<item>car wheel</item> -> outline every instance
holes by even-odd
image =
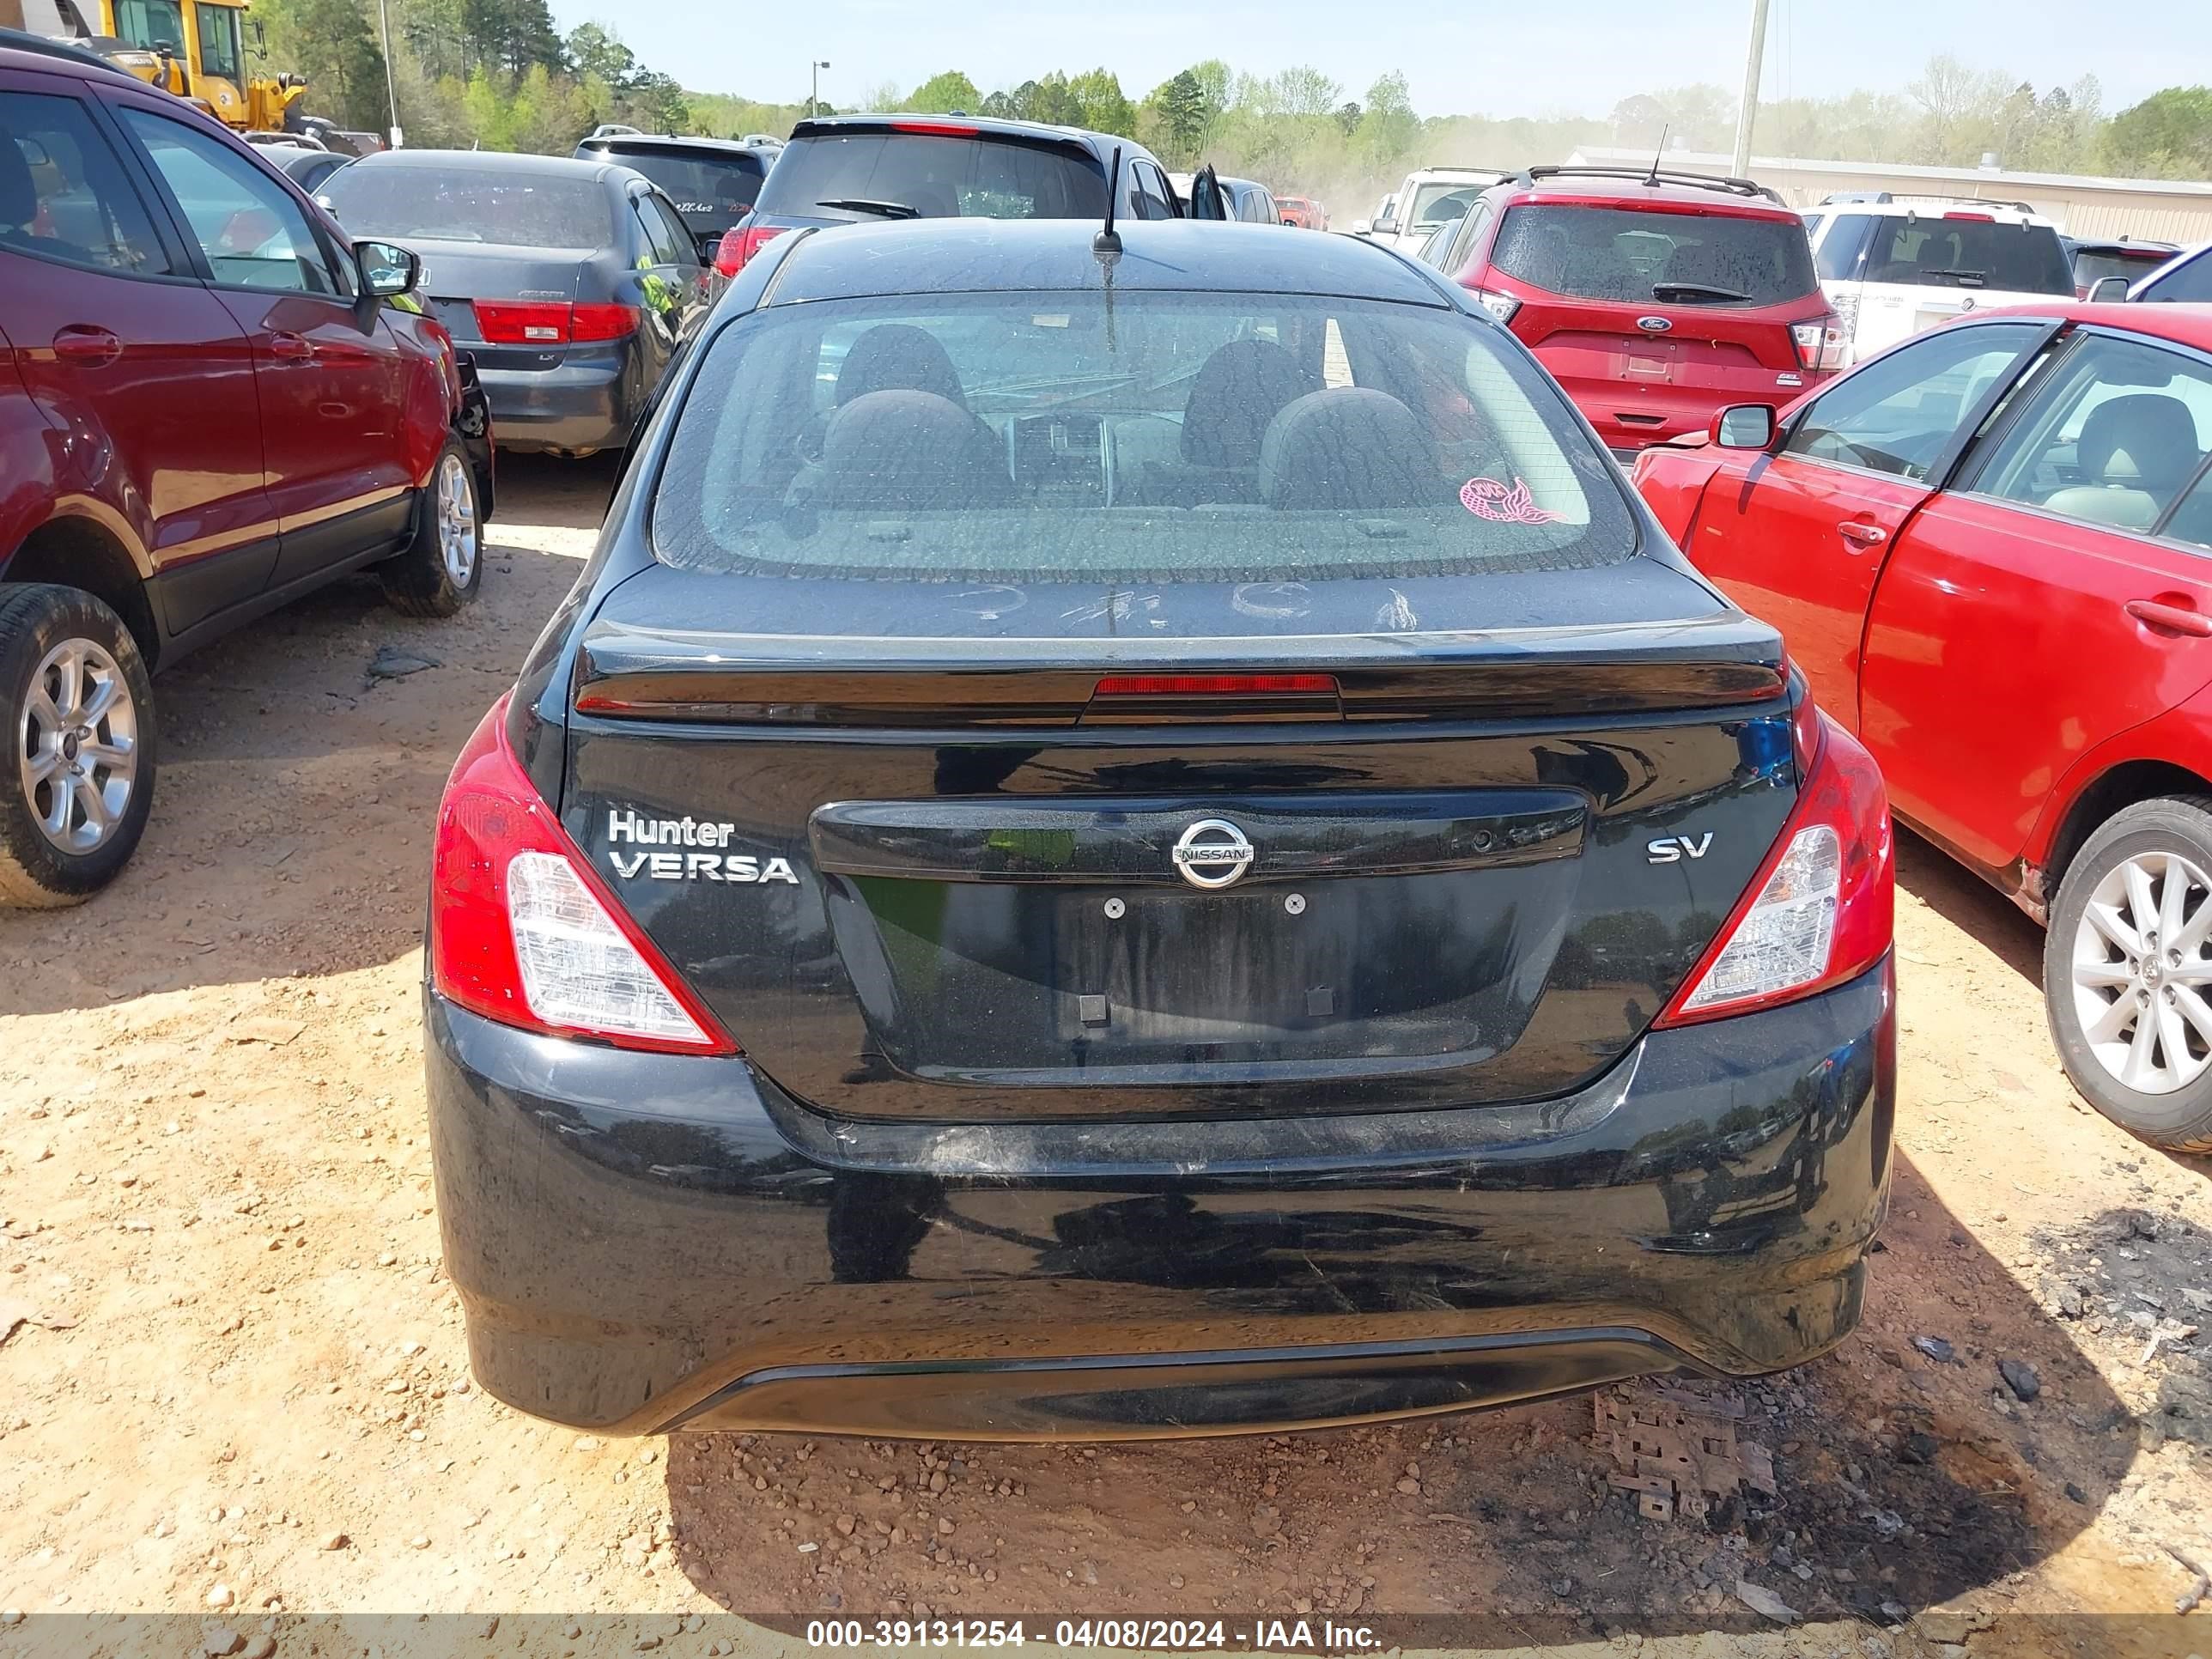
[[[137,848],[150,812],[156,770],[149,678],[135,641],[117,614],[93,595],[61,585],[0,586],[0,715],[14,744],[10,762],[0,781],[0,902],[48,908],[81,902],[114,878]]]
[[[396,609],[410,616],[444,617],[456,614],[475,594],[482,580],[482,527],[472,472],[465,450],[457,440],[449,441],[442,451],[418,505],[415,538],[406,550],[379,567],[387,601]]]
[[[2154,1146],[2176,1152],[2212,1152],[2212,799],[2167,798],[2138,803],[2114,815],[2096,830],[2070,863],[2060,886],[2046,940],[2044,985],[2051,1030],[2066,1071],[2079,1091],[2106,1115]]]

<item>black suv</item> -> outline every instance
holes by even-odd
[[[1103,220],[1115,154],[1121,155],[1117,218],[1151,220],[1185,216],[1158,159],[1133,140],[1112,135],[1029,122],[938,115],[867,114],[799,121],[741,230],[725,240],[714,265],[731,277],[770,239],[796,228],[865,222],[942,217]]]
[[[781,152],[781,146],[697,137],[602,133],[584,139],[575,147],[575,159],[617,161],[648,178],[673,202],[696,243],[702,265],[712,263],[724,236],[752,209],[771,167]]]

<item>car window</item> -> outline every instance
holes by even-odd
[[[760,157],[748,152],[675,151],[614,145],[592,153],[639,172],[666,194],[685,222],[690,236],[727,229],[757,198],[765,171]]]
[[[1455,310],[1340,298],[1094,290],[894,296],[763,308],[716,333],[678,420],[655,504],[655,545],[663,561],[697,570],[799,572],[855,579],[980,580],[1274,580],[1342,574],[1437,574],[1616,562],[1635,556],[1635,536],[1619,485],[1555,387],[1525,355]]]
[[[341,292],[326,253],[302,209],[289,192],[253,163],[219,140],[166,117],[126,106],[119,112],[144,148],[176,200],[191,235],[199,243],[216,282],[240,287],[337,295]]]
[[[2172,255],[2152,251],[2130,252],[2123,250],[2082,248],[2073,254],[2072,267],[2077,289],[2085,292],[2103,278],[2118,276],[2132,284],[2159,269]]]
[[[2183,264],[2172,266],[2160,274],[2154,283],[2146,289],[2142,299],[2161,302],[2212,303],[2212,251],[2207,251]]]
[[[1139,218],[1149,220],[1163,220],[1176,216],[1170,199],[1166,184],[1158,168],[1146,162],[1136,161],[1130,169],[1133,191],[1131,209]]]
[[[1838,214],[1819,245],[1816,255],[1816,275],[1823,281],[1856,280],[1859,275],[1859,263],[1875,216],[1863,214]]]
[[[1504,214],[1490,263],[1518,280],[1552,293],[1583,299],[1710,306],[1770,305],[1807,297],[1816,290],[1811,253],[1801,220],[1539,203],[1510,207]]]
[[[1465,267],[1474,253],[1476,246],[1495,214],[1495,208],[1489,202],[1480,202],[1466,215],[1456,228],[1444,251],[1440,267],[1446,275],[1455,275]]]
[[[1462,217],[1488,185],[1462,183],[1433,182],[1417,186],[1413,197],[1413,206],[1406,228],[1427,226]]]
[[[1074,145],[1043,144],[959,134],[865,131],[802,137],[787,147],[762,188],[759,212],[819,219],[828,217],[970,216],[1003,218],[1103,218],[1107,199],[1106,176],[1094,158]]]
[[[672,210],[664,209],[649,192],[631,198],[654,264],[677,265],[697,263],[689,233]]]
[[[2061,362],[1979,471],[1973,489],[1981,493],[2108,527],[2148,532],[2191,484],[2212,446],[2212,364],[2137,340],[2091,334]]]
[[[2072,295],[2075,281],[2063,246],[2052,228],[2017,222],[2002,222],[1966,211],[1879,217],[1861,275],[1867,282]]]
[[[1817,241],[1820,229],[1826,220],[1826,216],[1819,212],[1802,216],[1808,240]]]
[[[2162,532],[2168,538],[2212,549],[2212,469],[2201,473],[2174,510]]]
[[[182,56],[187,43],[179,0],[117,0],[114,16],[117,35],[125,45],[146,50],[166,48],[174,55]]]
[[[574,173],[448,166],[369,165],[363,162],[343,167],[326,182],[323,195],[349,234],[409,242],[423,239],[586,252],[609,246],[617,231],[611,203],[598,179]]]
[[[1784,452],[1809,459],[1832,461],[1918,481],[1924,479],[1987,392],[2006,380],[2045,332],[2044,325],[2027,322],[1946,329],[1919,337],[1850,374],[1815,400],[1795,424]]]
[[[135,276],[167,273],[170,268],[143,202],[125,175],[119,159],[81,101],[68,97],[0,92],[0,246],[53,259]]]

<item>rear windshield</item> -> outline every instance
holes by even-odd
[[[332,175],[323,193],[334,214],[351,234],[400,240],[420,239],[587,250],[605,246],[613,240],[614,226],[608,197],[596,179],[514,171],[422,166],[380,167],[356,165]]]
[[[1876,217],[1859,276],[1869,282],[2072,295],[2075,283],[2060,238],[2051,226],[1935,215]]]
[[[2152,272],[2173,257],[2172,252],[2146,249],[2131,251],[2083,248],[2074,252],[2072,266],[2076,289],[2084,290],[2107,277],[2118,276],[2132,283]]]
[[[926,296],[770,307],[715,336],[679,418],[657,493],[653,538],[664,562],[704,570],[971,581],[1290,581],[1311,577],[1413,575],[1607,562],[1632,556],[1635,538],[1620,487],[1551,383],[1492,328],[1450,310],[1352,300],[1267,295],[1083,291]]]
[[[1817,290],[1808,235],[1801,220],[1580,206],[1561,203],[1516,206],[1505,211],[1491,255],[1493,264],[1510,276],[1554,294],[1589,300],[1716,306],[1773,305],[1804,298]]]
[[[891,132],[800,137],[785,148],[758,199],[761,213],[816,218],[910,217],[1086,218],[1104,216],[1106,177],[1088,154],[1075,148],[1014,142],[992,137]]]
[[[641,173],[669,197],[693,233],[726,229],[754,204],[760,192],[766,167],[759,155],[693,151],[676,152],[615,146],[603,151],[606,158]]]

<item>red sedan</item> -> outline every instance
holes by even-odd
[[[2069,1074],[2087,1099],[2141,1137],[2167,1150],[2212,1151],[2212,310],[2178,307],[2066,305],[1980,317],[1911,339],[1780,411],[1749,405],[1716,416],[1709,440],[1646,450],[1635,470],[1638,489],[1692,560],[1747,610],[1777,624],[1822,707],[1855,729],[1886,772],[1895,814],[1996,884],[2048,927],[2044,981],[2052,1031]]]

